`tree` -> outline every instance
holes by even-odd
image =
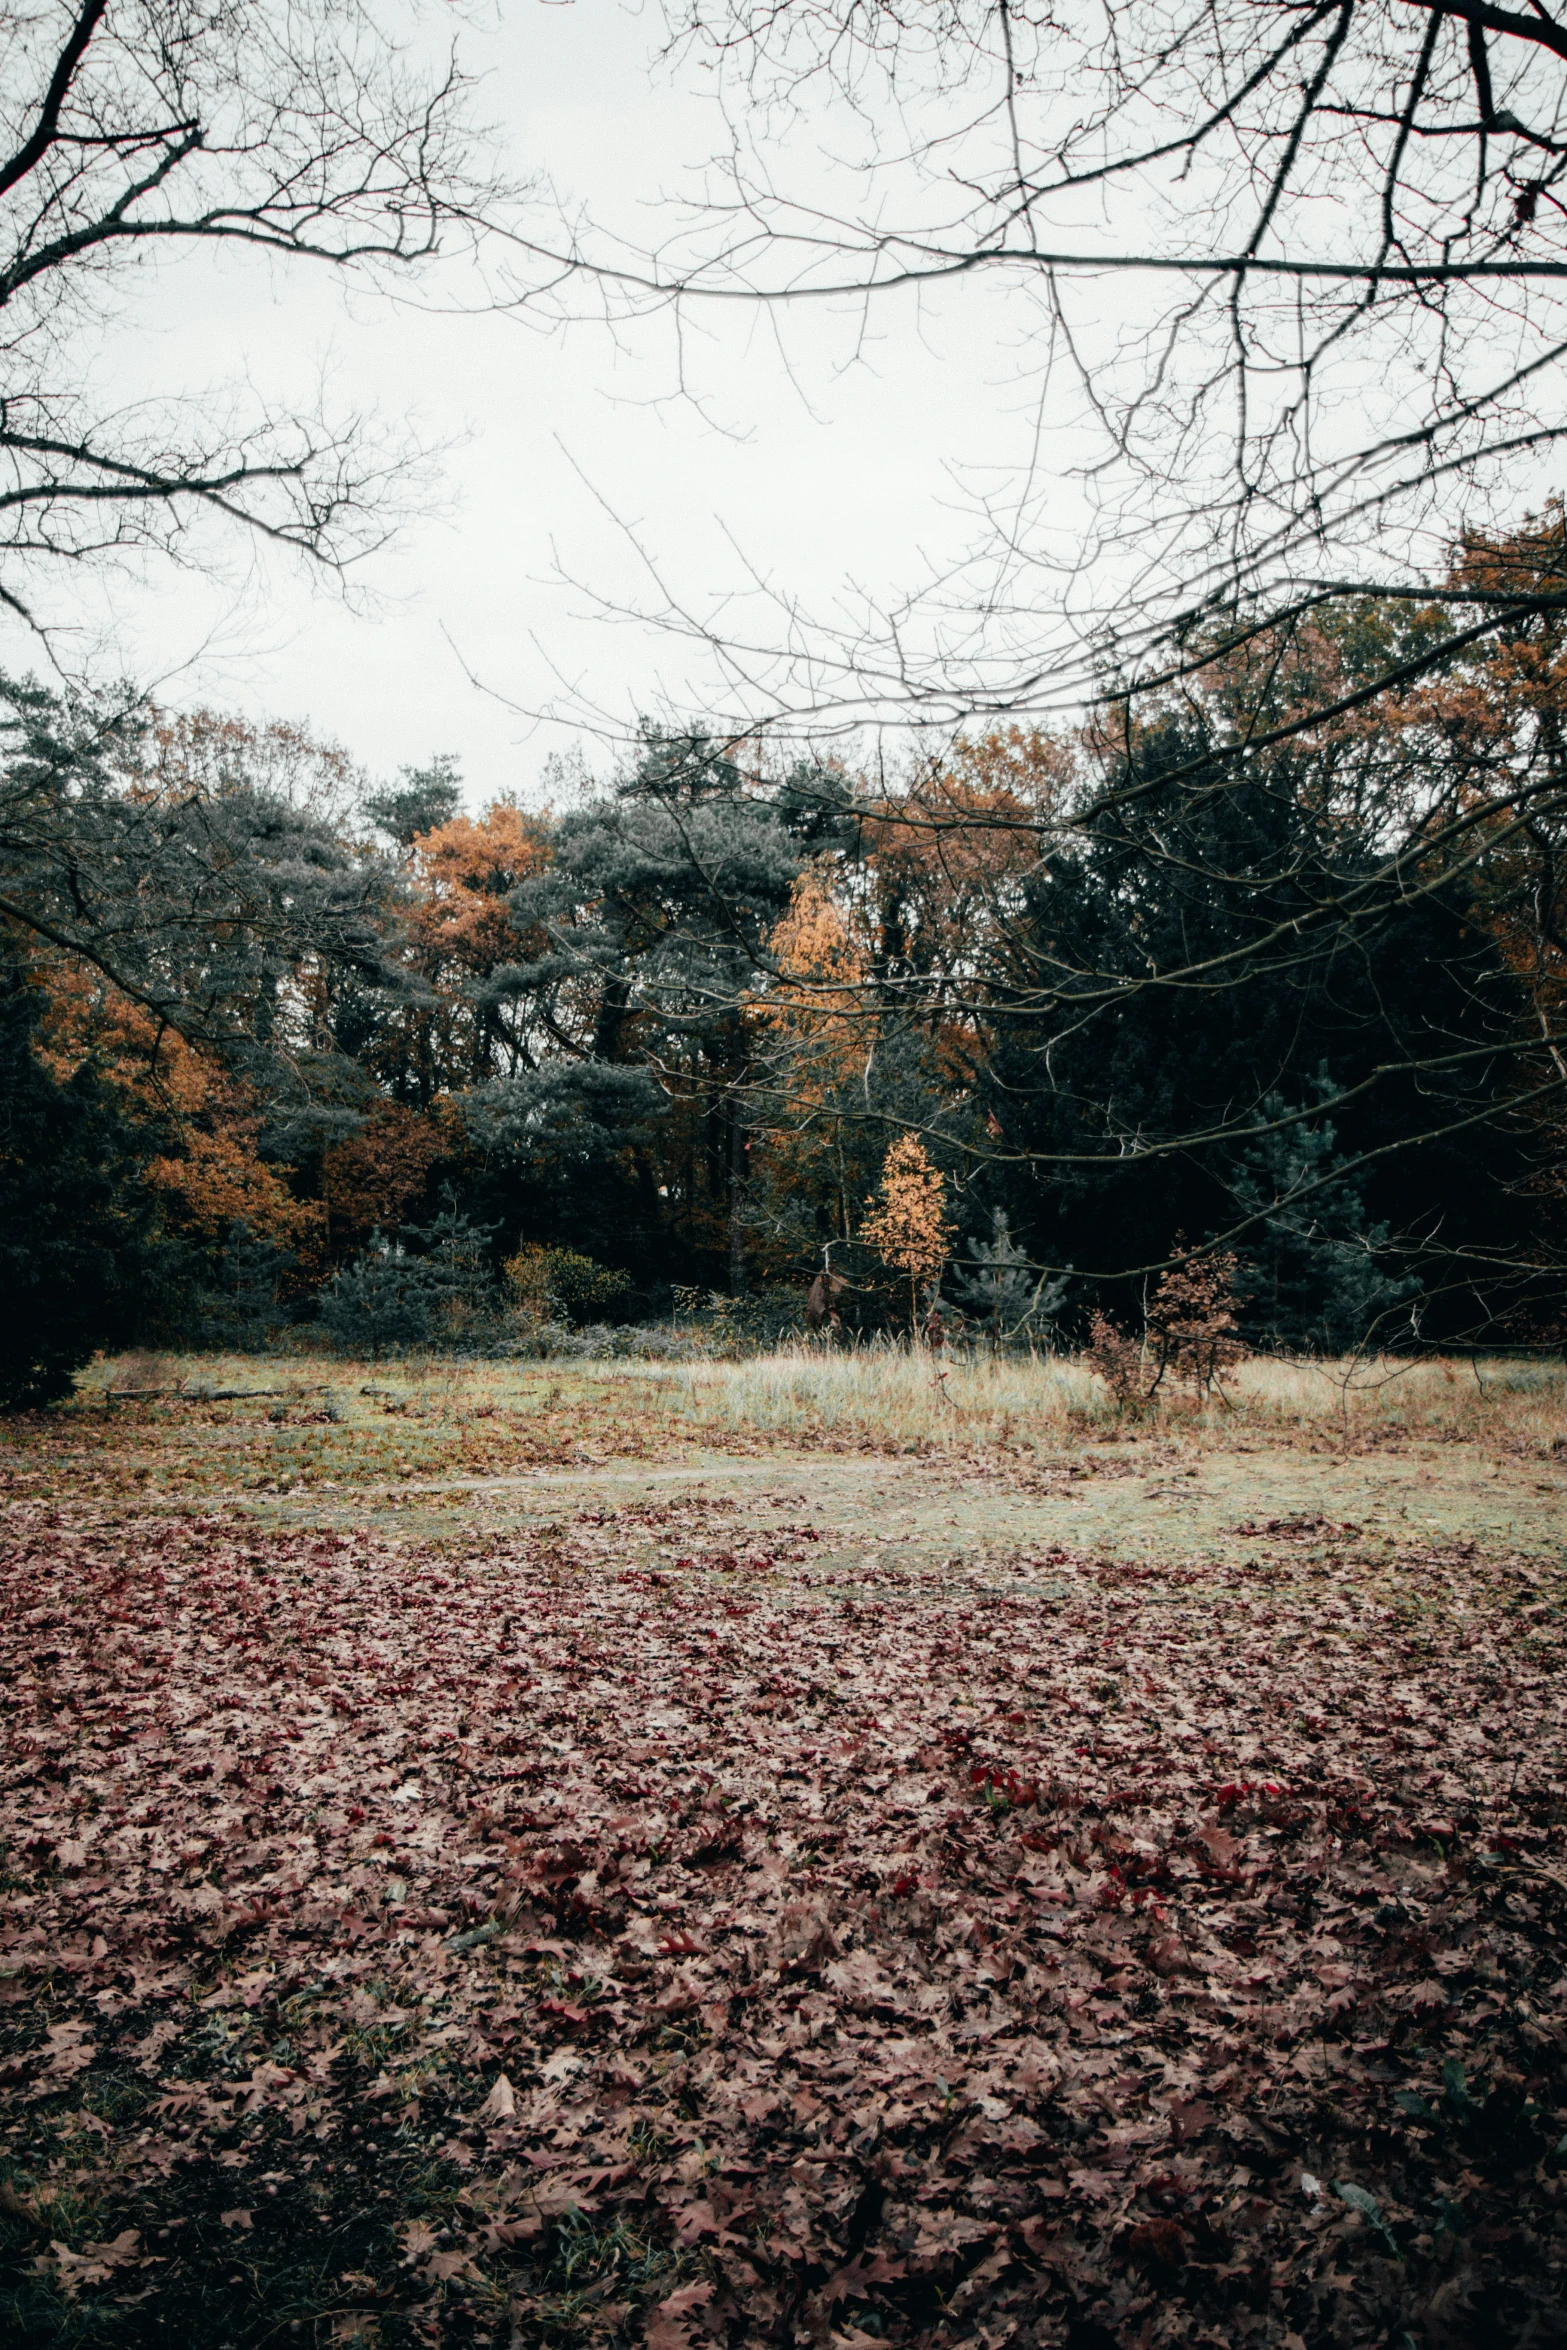
[[[430,1336],[441,1287],[424,1260],[410,1254],[400,1241],[386,1239],[377,1231],[361,1255],[337,1269],[320,1294],[321,1322],[342,1352],[368,1354],[374,1362],[384,1352],[418,1345]]]
[[[522,951],[513,965],[494,970],[484,991],[529,1037],[540,1064],[485,1088],[480,1102],[489,1127],[519,1136],[558,1127],[575,1091],[582,1095],[578,1133],[589,1138],[594,1108],[616,1085],[650,1109],[663,1097],[668,1170],[662,1187],[645,1152],[634,1153],[638,1225],[650,1241],[678,1222],[721,1255],[732,1291],[746,1285],[747,1091],[754,1051],[750,1000],[753,982],[769,961],[766,943],[805,860],[784,816],[764,793],[749,790],[731,751],[701,732],[673,735],[647,728],[633,769],[617,789],[572,810],[555,824],[548,865],[519,884],[509,900]]]
[[[202,1251],[221,1255],[232,1227],[251,1240],[289,1251],[321,1221],[318,1205],[298,1199],[290,1186],[294,1170],[263,1156],[266,1109],[254,1088],[211,1053],[200,1051],[77,959],[40,954],[33,959],[32,975],[44,1007],[35,1041],[41,1060],[61,1082],[86,1069],[136,1128],[158,1140],[141,1169],[140,1178],[158,1194],[166,1226]]]
[[[453,823],[462,805],[462,788],[456,761],[450,754],[441,754],[423,768],[404,768],[399,786],[363,797],[363,813],[404,851],[410,851],[418,839]]]
[[[216,246],[338,269],[374,285],[411,276],[457,234],[467,239],[502,198],[466,124],[467,84],[451,53],[423,65],[365,0],[300,0],[285,9],[260,0],[47,0],[33,7],[12,3],[0,8],[0,313],[8,389],[0,422],[0,601],[31,619],[39,614],[29,575],[130,550],[180,548],[199,519],[257,535],[336,569],[385,535],[384,504],[403,461],[349,419],[304,416],[240,389],[125,403],[91,346],[146,263]]]
[[[1052,1279],[1038,1271],[1012,1235],[1005,1209],[993,1210],[991,1239],[971,1241],[965,1267],[953,1284],[960,1303],[985,1321],[995,1347],[1022,1338],[1047,1337],[1060,1315],[1071,1284],[1069,1275]]]
[[[1230,1185],[1237,1205],[1252,1222],[1241,1271],[1246,1303],[1242,1321],[1254,1344],[1331,1355],[1349,1354],[1371,1341],[1386,1345],[1398,1334],[1394,1316],[1421,1294],[1417,1277],[1387,1270],[1389,1225],[1367,1222],[1363,1179],[1347,1172],[1335,1151],[1336,1129],[1326,1117],[1311,1125],[1289,1121],[1282,1096],[1272,1095],[1261,1105],[1269,1129],[1243,1157]],[[1319,1109],[1330,1106],[1335,1089],[1323,1080],[1313,1088]]]
[[[911,1344],[918,1334],[920,1288],[937,1282],[950,1254],[951,1234],[944,1213],[944,1186],[941,1174],[931,1164],[922,1144],[913,1136],[901,1137],[891,1145],[884,1160],[878,1199],[861,1224],[861,1238],[890,1267],[904,1274],[909,1283]]]
[[[389,880],[383,862],[345,841],[331,823],[254,777],[232,748],[216,773],[196,776],[182,754],[167,760],[170,735],[135,697],[59,695],[0,678],[0,912],[42,953],[63,956],[93,970],[153,1021],[218,1054],[269,1102],[289,1100],[297,1116],[313,1116],[338,1053],[332,1026],[333,997],[343,981],[394,996],[417,992],[387,923]]]
[[[231,1227],[217,1261],[214,1277],[200,1299],[200,1317],[195,1329],[196,1342],[237,1351],[264,1351],[289,1315],[283,1296],[284,1280],[297,1263],[291,1254],[271,1241],[256,1236],[242,1222]]]
[[[436,993],[436,1008],[410,1007],[398,1025],[417,1028],[431,1041],[421,1057],[430,1086],[479,1086],[529,1065],[535,1039],[493,985],[494,974],[515,964],[519,951],[544,942],[520,938],[512,910],[512,896],[524,882],[549,870],[554,848],[554,824],[549,814],[527,814],[511,799],[500,799],[475,820],[454,812],[414,836],[409,867],[411,899],[407,919],[418,971]]]
[[[133,1124],[90,1066],[82,1065],[63,1083],[50,1074],[34,1048],[44,1000],[13,962],[0,971],[0,1295],[0,1411],[34,1408],[70,1393],[73,1375],[100,1348],[129,1343],[139,1320],[181,1270],[178,1253],[161,1240],[156,1195],[142,1179],[159,1137]]]
[[[424,1198],[434,1169],[461,1147],[459,1135],[449,1114],[421,1114],[398,1102],[371,1097],[353,1131],[329,1145],[321,1155],[319,1180],[326,1225],[325,1242],[332,1256],[366,1240],[375,1229],[395,1230]]]
[[[938,10],[866,9],[849,0],[685,0],[674,14],[684,51],[725,103],[729,153],[709,176],[710,203],[641,255],[576,239],[570,253],[634,306],[873,305],[984,286],[1004,308],[992,331],[1019,352],[1054,461],[976,502],[986,525],[969,568],[943,568],[857,631],[816,625],[780,590],[768,621],[669,611],[670,624],[719,645],[737,730],[761,724],[781,700],[795,721],[912,720],[941,728],[1072,707],[1086,696],[1191,673],[1193,619],[1248,629],[1353,586],[1418,600],[1429,584],[1413,556],[1436,497],[1481,501],[1562,433],[1567,224],[1560,125],[1567,96],[1567,28],[1550,13],[1451,0],[1226,0],[1176,17],[1156,0],[1119,0],[1067,13],[1026,0],[955,0]],[[776,136],[781,117],[815,135]]]
[[[1429,1252],[1427,1285],[1448,1292],[1444,1314],[1466,1312],[1458,1267],[1486,1281],[1507,1253],[1528,1252],[1527,1216],[1510,1202],[1530,1163],[1516,1105],[1557,1085],[1533,1005],[1498,936],[1498,906],[1516,890],[1519,912],[1547,870],[1560,820],[1563,779],[1513,745],[1472,746],[1442,701],[1460,682],[1449,668],[1406,697],[1385,695],[1302,732],[1280,735],[1271,721],[1379,668],[1385,653],[1384,615],[1347,605],[1287,642],[1214,661],[1189,689],[1118,727],[1092,725],[1078,741],[1079,774],[1041,831],[1038,863],[994,928],[993,985],[977,973],[970,1000],[990,1040],[983,1092],[995,1157],[1028,1165],[1009,1197],[1043,1261],[1141,1278],[1159,1270],[1180,1227],[1249,1250],[1259,1206],[1245,1191],[1245,1156],[1314,1123],[1320,1077],[1333,1086],[1340,1155],[1294,1193],[1294,1212],[1309,1218],[1319,1186],[1359,1183],[1368,1224]]]

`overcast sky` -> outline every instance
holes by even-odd
[[[681,397],[667,321],[617,336],[587,324],[560,337],[501,314],[457,315],[354,296],[332,274],[273,269],[231,253],[184,255],[141,288],[110,353],[117,388],[196,390],[237,377],[309,401],[324,367],[338,406],[371,407],[441,449],[421,508],[357,575],[349,602],[276,558],[254,563],[245,550],[226,582],[161,566],[137,582],[116,573],[81,600],[82,662],[120,667],[169,699],[307,721],[382,777],[441,750],[457,754],[473,805],[506,790],[533,791],[547,755],[579,741],[592,766],[608,767],[613,747],[549,710],[601,710],[611,733],[647,710],[701,696],[701,664],[657,631],[595,615],[594,598],[645,602],[651,586],[619,524],[631,523],[676,592],[700,604],[744,583],[747,564],[819,610],[851,583],[886,596],[972,539],[973,470],[1013,464],[1033,429],[1005,349],[999,300],[977,288],[939,304],[891,301],[867,324],[850,313],[791,316],[787,364],[769,317],[737,310],[695,332],[686,360],[701,401]],[[722,139],[722,126],[688,73],[682,87],[650,64],[658,23],[602,0],[526,1],[463,33],[466,62],[487,76],[478,111],[501,126],[508,169],[541,172],[600,216],[635,228]],[[423,298],[472,301],[471,282],[431,278]]]

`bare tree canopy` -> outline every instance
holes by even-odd
[[[0,321],[6,380],[0,407],[0,600],[30,617],[38,571],[127,548],[175,548],[201,513],[337,566],[382,535],[381,500],[397,458],[355,417],[310,416],[247,389],[127,403],[94,375],[93,333],[114,321],[136,270],[196,247],[220,245],[353,271],[384,283],[415,270],[497,201],[466,116],[469,87],[447,49],[431,64],[404,9],[402,41],[383,10],[355,0],[305,0],[285,8],[257,0],[60,0],[0,7]]]
[[[673,28],[673,54],[712,73],[727,102],[734,138],[684,223],[641,260],[578,233],[573,258],[634,300],[698,304],[863,302],[979,279],[1008,289],[997,352],[1037,401],[1039,436],[1027,475],[976,497],[984,525],[974,556],[864,627],[820,626],[779,598],[752,624],[671,611],[673,624],[720,638],[739,714],[784,706],[803,723],[952,722],[1073,706],[1105,683],[1161,670],[1190,617],[1325,592],[1426,590],[1440,549],[1467,520],[1516,514],[1520,481],[1543,496],[1542,464],[1563,428],[1562,363],[1567,350],[1567,20],[1465,0],[1084,0],[1063,9],[1021,0],[950,0],[927,10],[835,0],[687,0]]]

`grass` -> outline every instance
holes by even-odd
[[[1116,1426],[1113,1402],[1097,1376],[1073,1358],[929,1356],[888,1349],[831,1353],[801,1348],[743,1361],[682,1366],[661,1374],[663,1386],[695,1421],[737,1433],[849,1436],[866,1441],[941,1446],[1061,1440]],[[1395,1432],[1479,1442],[1503,1433],[1514,1439],[1567,1440],[1567,1366],[1508,1359],[1485,1363],[1444,1359],[1287,1362],[1253,1358],[1241,1365],[1221,1396],[1202,1403],[1177,1391],[1161,1398],[1152,1425],[1221,1443],[1247,1433],[1368,1438]]]
[[[885,1506],[911,1509],[925,1547],[1024,1538],[1048,1498],[1062,1538],[1091,1539],[1140,1553],[1163,1544],[1204,1555],[1246,1515],[1321,1512],[1335,1520],[1426,1520],[1442,1535],[1534,1543],[1559,1500],[1567,1446],[1567,1368],[1517,1359],[1241,1364],[1219,1399],[1171,1393],[1140,1420],[1120,1419],[1098,1377],[1073,1359],[914,1354],[882,1346],[850,1351],[800,1346],[751,1359],[680,1364],[301,1360],[296,1357],[125,1357],[96,1363],[68,1406],[10,1422],[0,1433],[0,1490],[122,1510],[238,1509],[267,1523],[370,1523],[425,1539],[557,1512],[566,1491],[619,1508],[629,1486],[695,1477],[740,1499],[776,1467],[830,1507],[847,1543],[872,1536]],[[896,1458],[929,1474],[872,1490],[874,1463]],[[958,1525],[943,1478],[985,1469],[983,1493],[969,1474]]]
[[[101,1359],[82,1379],[68,1414],[199,1409],[214,1390],[270,1390],[271,1422],[386,1433],[387,1418],[400,1418],[403,1438],[431,1428],[522,1415],[533,1432],[638,1446],[663,1435],[830,1437],[942,1447],[1079,1437],[1121,1424],[1102,1380],[1074,1357],[911,1352],[894,1346],[831,1350],[800,1344],[761,1356],[680,1364],[463,1362],[417,1357],[379,1363],[285,1357],[135,1356]],[[1261,1432],[1363,1439],[1403,1433],[1462,1441],[1567,1439],[1567,1364],[1530,1358],[1376,1358],[1312,1361],[1249,1358],[1205,1401],[1173,1388],[1161,1394],[1147,1424],[1197,1438]],[[184,1391],[178,1404],[109,1399],[171,1386]],[[243,1406],[213,1403],[213,1415],[243,1415]]]

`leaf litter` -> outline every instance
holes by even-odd
[[[1287,1583],[1282,1564],[1155,1572],[1060,1550],[912,1580],[869,1568],[856,1591],[820,1587],[761,1545],[618,1571],[595,1524],[433,1549],[352,1533],[263,1534],[226,1518],[97,1520],[21,1503],[3,1556],[4,1890],[0,1900],[0,2238],[16,2339],[263,2342],[294,2325],[331,2340],[704,2344],[1431,2344],[1563,2342],[1567,1801],[1561,1622],[1535,1563],[1430,1551],[1378,1575],[1330,1561]]]

